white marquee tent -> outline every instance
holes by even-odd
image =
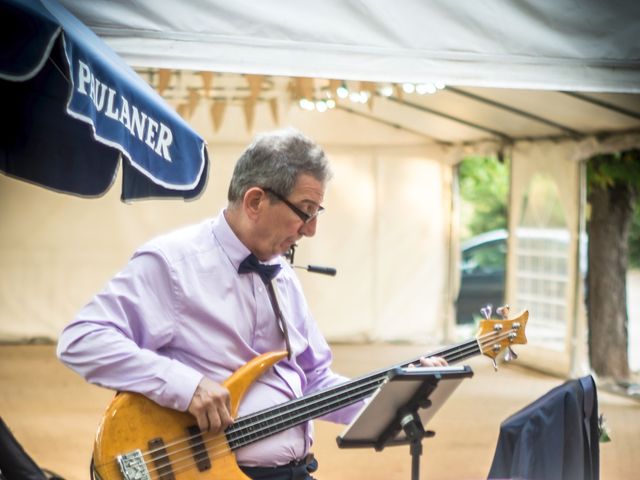
[[[188,120],[208,141],[212,164],[207,192],[192,203],[156,201],[121,206],[115,192],[94,200],[65,197],[0,176],[0,195],[5,206],[0,221],[3,234],[0,243],[0,339],[54,338],[64,323],[121,266],[139,243],[174,226],[199,220],[224,207],[226,187],[234,159],[255,132],[293,124],[322,144],[333,161],[336,177],[327,194],[328,213],[315,240],[302,243],[296,256],[299,262],[335,265],[339,272],[335,279],[301,274],[313,311],[329,340],[391,340],[446,341],[454,335],[452,325],[457,236],[453,165],[468,153],[502,152],[512,157],[511,232],[524,225],[521,220],[532,215],[523,199],[537,189],[531,179],[547,178],[552,185],[554,203],[562,208],[571,246],[567,253],[562,342],[549,348],[542,337],[521,352],[524,360],[561,373],[583,369],[584,319],[577,261],[583,190],[580,161],[596,153],[640,145],[640,4],[632,1],[537,1],[515,2],[494,0],[444,1],[278,1],[262,2],[203,0],[172,2],[109,0],[61,0],[64,4],[160,90],[163,70],[173,72],[163,95],[177,108],[193,99]],[[315,100],[336,85],[369,92],[369,103],[341,101],[327,113],[309,112],[297,107],[300,98]],[[518,244],[510,243],[508,297],[517,297]],[[401,84],[446,87],[424,96]],[[208,76],[196,72],[216,72],[210,87],[203,80]],[[225,104],[224,120],[213,111]],[[385,87],[393,87],[391,95],[381,93]]]
[[[638,19],[640,8],[633,0],[614,0],[609,2],[564,0],[555,2],[536,1],[470,0],[453,2],[445,0],[410,0],[398,3],[381,0],[355,1],[330,0],[322,2],[279,0],[264,2],[208,0],[173,2],[102,0],[87,2],[80,0],[62,0],[65,5],[104,39],[132,65],[142,66],[294,76],[399,82],[417,82],[439,80],[449,85],[458,85],[625,92],[638,92]]]

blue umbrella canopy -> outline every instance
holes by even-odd
[[[123,165],[122,201],[168,196],[189,199],[198,196],[206,184],[208,161],[205,142],[169,105],[96,35],[55,0],[0,0],[0,95],[5,127],[0,129],[0,169],[7,174],[57,191],[89,197],[103,195],[115,181],[120,157]]]

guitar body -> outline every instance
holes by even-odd
[[[96,435],[93,456],[93,466],[96,477],[102,480],[152,479],[167,480],[197,480],[248,479],[236,464],[235,455],[229,447],[224,433],[215,436],[200,433],[195,419],[191,414],[162,407],[140,394],[124,392],[116,395],[104,414]],[[286,352],[272,352],[257,357],[239,369],[222,384],[230,391],[231,403],[231,414],[235,419],[242,398],[252,383],[274,364],[286,356]],[[127,458],[121,459],[125,467],[120,466],[118,457],[123,455]],[[122,473],[122,467],[127,471],[126,475]]]

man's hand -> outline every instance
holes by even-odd
[[[192,399],[187,410],[196,418],[199,428],[203,431],[207,431],[216,434],[220,433],[233,423],[233,420],[230,413],[230,396],[228,390],[221,385],[205,377],[201,381],[197,387]]]
[[[420,366],[427,367],[443,367],[448,365],[448,362],[442,357],[433,356],[431,357],[420,357]]]

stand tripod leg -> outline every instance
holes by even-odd
[[[422,451],[422,447],[421,438],[414,438],[411,442],[410,451],[411,449],[412,465],[412,480],[419,480],[420,458]]]

